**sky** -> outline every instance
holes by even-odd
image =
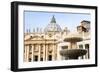
[[[83,20],[87,20],[90,21],[91,20],[91,16],[92,15],[88,14],[80,13],[82,14],[78,13],[67,13],[53,12],[40,12],[28,11],[24,11],[24,28],[25,26],[24,31],[25,32],[28,30],[26,29],[30,29],[31,33],[33,30],[33,29],[37,30],[35,29],[40,28],[41,29],[42,27],[42,30],[49,24],[54,14],[56,21],[56,23],[59,24],[62,29],[63,30],[66,26],[70,31],[74,31],[79,24],[80,26],[80,22]]]

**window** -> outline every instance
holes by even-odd
[[[29,58],[29,62],[31,62],[31,58]]]
[[[83,45],[79,45],[79,49],[83,49]]]
[[[43,34],[41,37],[42,38],[44,38]]]
[[[34,56],[34,61],[38,61],[38,56]]]
[[[39,51],[39,45],[35,44],[34,45],[34,51],[37,52]]]
[[[47,35],[50,37],[52,37],[52,34]]]
[[[43,61],[43,57],[39,59],[41,60],[39,61]]]
[[[32,35],[29,37],[32,38]]]
[[[85,44],[85,47],[86,49],[89,48],[89,44]]]
[[[52,59],[52,55],[49,55],[48,57],[48,61],[51,61]]]
[[[29,45],[29,62],[31,62],[32,51],[32,47],[30,43]]]
[[[32,53],[33,52],[29,52],[30,56]]]

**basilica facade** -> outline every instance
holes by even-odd
[[[70,30],[66,27],[63,29],[61,28],[59,24],[58,25],[54,16],[53,16],[50,22],[43,30],[44,31],[37,29],[37,31],[33,30],[32,32],[28,31],[24,33],[24,62],[30,62],[45,61],[51,61],[64,60],[68,60],[59,54],[61,53],[59,53],[62,48],[61,46],[64,45],[66,45],[65,49],[70,49],[69,44],[68,42],[64,42],[63,39],[66,36],[70,33]],[[90,57],[90,21],[83,20],[83,22],[82,20],[80,24],[78,24],[80,25],[75,28],[78,33],[83,37],[83,41],[77,43],[77,48],[82,49],[87,49],[87,52],[85,56],[82,56],[78,58],[81,59],[89,59]]]

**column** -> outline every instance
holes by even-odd
[[[38,46],[38,61],[40,61],[41,53],[40,54],[41,50],[40,52],[41,48],[39,43]]]
[[[43,51],[44,55],[43,56],[43,60],[46,61],[46,47],[44,43],[43,45]]]
[[[58,44],[56,45],[57,51],[57,60],[63,60],[61,55],[60,54],[60,50],[62,49],[61,46],[63,46]]]
[[[29,60],[29,44],[27,47],[27,51],[26,55],[27,53],[26,61],[29,62],[28,58]]]
[[[46,61],[48,61],[48,45],[46,43],[45,47],[46,53]]]
[[[52,53],[52,60],[57,60],[55,59],[56,53],[55,49],[56,50],[55,44],[53,44],[51,45]]]
[[[24,62],[26,62],[26,52],[27,54],[26,49],[27,49],[25,45],[24,46]]]
[[[83,44],[83,49],[85,49],[85,44]],[[84,54],[83,59],[85,59],[85,55]]]
[[[85,44],[85,48],[87,51],[85,58],[88,59],[89,59],[89,44]]]
[[[44,43],[43,46],[43,61],[47,60],[46,59],[46,57],[45,54],[46,56],[45,50],[46,52],[45,45]]]
[[[54,45],[55,51],[55,60],[57,60],[57,44]]]
[[[77,49],[77,43],[75,42],[71,42],[70,45],[70,49]]]
[[[32,45],[32,61],[33,63],[33,59],[34,49],[34,45]]]

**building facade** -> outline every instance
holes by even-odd
[[[61,29],[60,25],[58,24],[57,23],[55,17],[53,16],[49,24],[45,27],[43,31],[41,29],[37,29],[37,31],[33,30],[33,32],[28,31],[24,33],[24,62],[30,62],[45,61],[53,61],[62,60],[66,60],[65,58],[61,56],[59,52],[62,48],[61,46],[64,44],[66,44],[67,48],[66,46],[66,49],[70,49],[69,47],[69,43],[64,42],[63,39],[66,35],[67,37],[68,32],[69,34],[70,32],[66,26],[64,29]],[[89,59],[90,57],[90,51],[89,53],[90,47],[89,49],[90,43],[90,22],[88,21],[83,20],[79,26],[77,26],[77,33],[78,31],[81,36],[82,34],[83,40],[82,42],[78,42],[77,44],[79,45],[77,46],[78,48],[87,49],[87,51],[88,51],[86,55],[79,58],[80,59]]]

